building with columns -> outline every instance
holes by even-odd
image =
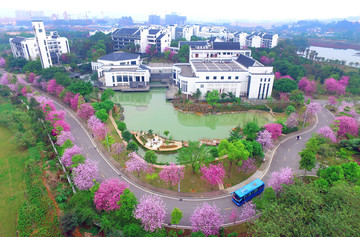
[[[203,98],[208,91],[218,90],[220,94],[231,92],[237,97],[241,96],[253,100],[261,100],[271,97],[272,90],[274,79],[273,67],[263,65],[251,57],[251,51],[242,49],[241,50],[240,43],[228,42],[214,42],[213,47],[205,49],[190,48],[189,63],[182,63],[174,64],[172,74],[173,83],[178,86],[182,93],[187,95],[191,95],[195,93],[198,88],[200,90]]]

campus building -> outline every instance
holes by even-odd
[[[276,46],[277,46],[279,37],[278,34],[274,34],[258,32],[254,32],[250,34],[243,32],[239,32],[234,34],[234,41],[239,42],[240,42],[241,46],[244,47],[248,47],[261,48],[259,47],[272,48]]]
[[[112,34],[112,40],[113,38],[114,47],[113,45],[115,51],[128,49],[132,44],[135,48],[137,52],[141,53],[145,53],[148,45],[155,45],[158,52],[164,52],[166,48],[170,48],[171,38],[170,33],[167,29],[163,29],[144,27],[138,28],[123,28],[115,30]]]
[[[31,38],[27,38],[21,37],[10,38],[9,41],[13,55],[17,58],[21,57],[27,60],[35,60],[39,58],[43,67],[43,68],[47,68],[59,62],[59,58],[61,54],[65,54],[70,52],[70,50],[67,38],[63,37],[60,37],[56,31],[51,31],[49,35],[46,35],[44,25],[42,21],[33,21],[32,26],[36,37]]]
[[[175,85],[177,85],[183,94],[190,95],[194,94],[199,88],[203,99],[207,91],[218,90],[220,94],[231,92],[237,97],[242,96],[254,100],[266,99],[271,97],[272,89],[274,80],[273,67],[265,66],[251,58],[251,51],[242,49],[239,42],[213,42],[212,47],[204,48],[190,47],[189,63],[182,63],[174,64],[173,69],[172,78]]]
[[[123,52],[114,52],[101,57],[95,62],[90,63],[93,71],[97,71],[99,80],[104,86],[109,87],[116,87],[139,88],[144,88],[149,85],[150,75],[150,70],[146,67],[140,64],[140,55]]]

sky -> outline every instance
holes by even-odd
[[[71,15],[72,19],[76,19],[80,16],[84,18],[86,11],[89,18],[107,16],[111,17],[132,16],[135,21],[147,21],[148,15],[153,14],[160,15],[163,19],[166,14],[174,12],[187,17],[188,20],[211,21],[282,21],[308,19],[320,19],[343,18],[351,16],[360,16],[359,8],[360,4],[359,0],[344,0],[340,1],[324,0],[252,0],[248,1],[240,0],[179,0],[139,0],[135,1],[123,0],[108,0],[104,1],[78,0],[61,0],[53,2],[46,0],[19,0],[14,2],[10,1],[6,1],[1,4],[0,17],[15,17],[15,10],[23,10],[44,11],[45,15],[50,16],[54,13],[59,14],[61,19],[64,11]]]

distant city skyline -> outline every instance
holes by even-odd
[[[309,0],[304,0],[297,3],[293,1],[283,0],[275,0],[271,1],[261,0],[254,2],[242,2],[235,0],[230,0],[222,2],[217,1],[213,2],[205,1],[192,1],[188,0],[178,1],[154,0],[150,2],[148,1],[140,0],[135,3],[124,6],[121,2],[112,0],[106,1],[102,6],[99,2],[95,5],[88,1],[76,1],[64,0],[57,4],[49,4],[49,2],[44,0],[35,0],[31,1],[19,0],[14,7],[13,2],[9,1],[3,2],[0,11],[0,17],[15,17],[15,11],[20,10],[43,11],[45,16],[50,16],[55,13],[62,19],[65,11],[70,15],[72,19],[85,18],[86,14],[89,19],[95,17],[100,18],[104,17],[119,18],[123,16],[131,16],[136,22],[147,21],[149,15],[160,15],[162,19],[167,14],[174,12],[180,15],[187,17],[187,21],[206,21],[221,22],[252,21],[256,22],[267,21],[289,21],[309,19],[316,19],[323,20],[336,18],[359,17],[358,0],[344,0],[340,3],[321,0],[317,1]]]

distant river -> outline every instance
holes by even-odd
[[[310,46],[310,51],[314,50],[318,53],[318,57],[323,57],[326,59],[330,59],[334,60],[337,59],[341,61],[341,60],[345,60],[347,65],[351,62],[359,62],[360,64],[360,52],[359,50],[349,49],[341,49],[329,48],[313,46]]]

